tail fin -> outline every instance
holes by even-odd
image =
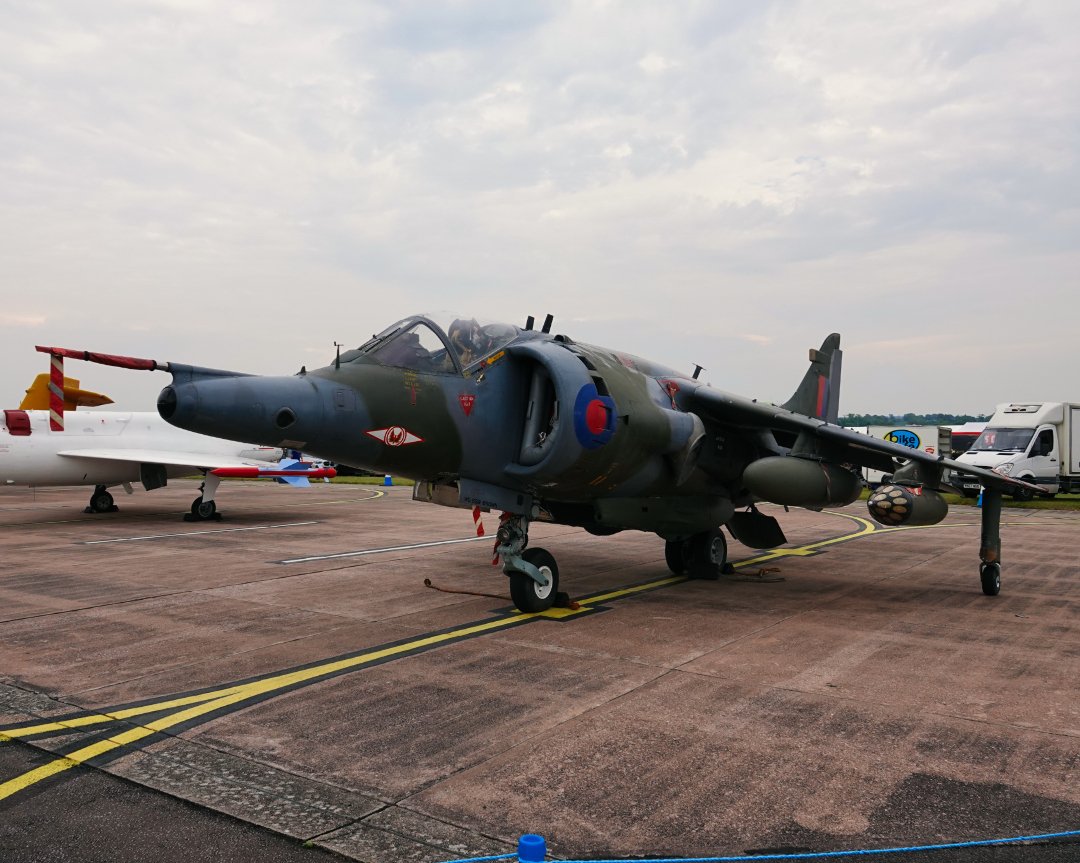
[[[96,407],[112,403],[111,399],[104,395],[81,389],[79,379],[63,377],[64,411],[72,411],[79,407]],[[50,408],[49,385],[51,376],[47,373],[38,374],[27,390],[20,406],[21,410],[47,410]]]
[[[841,379],[842,352],[840,348],[840,334],[834,333],[826,338],[818,350],[811,349],[809,353],[810,366],[794,394],[782,407],[791,411],[827,421],[833,424],[837,422],[839,411],[839,395]]]

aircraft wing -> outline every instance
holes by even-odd
[[[933,487],[941,485],[944,469],[959,470],[979,478],[984,486],[1007,492],[1022,488],[1042,490],[1025,482],[988,470],[856,432],[828,422],[801,414],[767,403],[748,399],[700,385],[682,398],[680,406],[699,415],[707,426],[754,432],[771,432],[776,439],[804,451],[813,452],[828,461],[840,464],[848,463],[896,474],[901,470],[894,459],[902,459],[911,464],[906,472]]]
[[[247,467],[270,469],[276,466],[277,462],[267,462],[254,459],[244,459],[231,456],[203,453],[145,449],[98,449],[75,449],[59,451],[58,455],[73,458],[97,460],[120,461],[181,466],[210,470],[222,468]]]
[[[283,459],[277,462],[271,462],[221,455],[187,452],[141,449],[74,449],[58,452],[60,456],[80,459],[118,461],[186,467],[204,471],[221,478],[272,478],[278,482],[299,487],[307,487],[309,479],[324,478],[328,479],[336,476],[336,468],[316,468],[294,459]]]

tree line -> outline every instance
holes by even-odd
[[[961,415],[941,413],[921,414],[907,413],[902,415],[894,414],[885,415],[869,414],[848,414],[839,418],[839,425],[847,427],[852,427],[878,425],[958,425],[968,422],[984,422],[989,419],[989,415]]]

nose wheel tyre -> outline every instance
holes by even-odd
[[[114,498],[108,491],[103,489],[95,491],[91,497],[87,511],[95,513],[106,513],[115,511]]]
[[[216,515],[216,502],[212,500],[204,502],[201,497],[195,499],[192,504],[190,510],[192,516],[197,520],[210,520]]]
[[[528,548],[521,554],[522,559],[539,569],[548,579],[548,584],[541,586],[525,573],[513,572],[509,573],[511,597],[515,606],[524,613],[535,613],[544,611],[552,607],[556,599],[559,579],[558,567],[553,556],[543,548]]]
[[[982,590],[985,595],[991,596],[995,596],[999,594],[1001,587],[1001,568],[999,563],[982,563],[980,566],[980,574]]]

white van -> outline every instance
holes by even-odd
[[[1049,497],[1057,493],[1080,492],[1080,404],[1056,402],[1031,402],[1000,404],[983,431],[968,451],[957,457],[957,461],[992,470],[1040,486]],[[951,483],[970,495],[978,494],[981,484],[972,476],[954,470]],[[1019,491],[1012,496],[1017,499],[1031,499],[1033,492]]]

